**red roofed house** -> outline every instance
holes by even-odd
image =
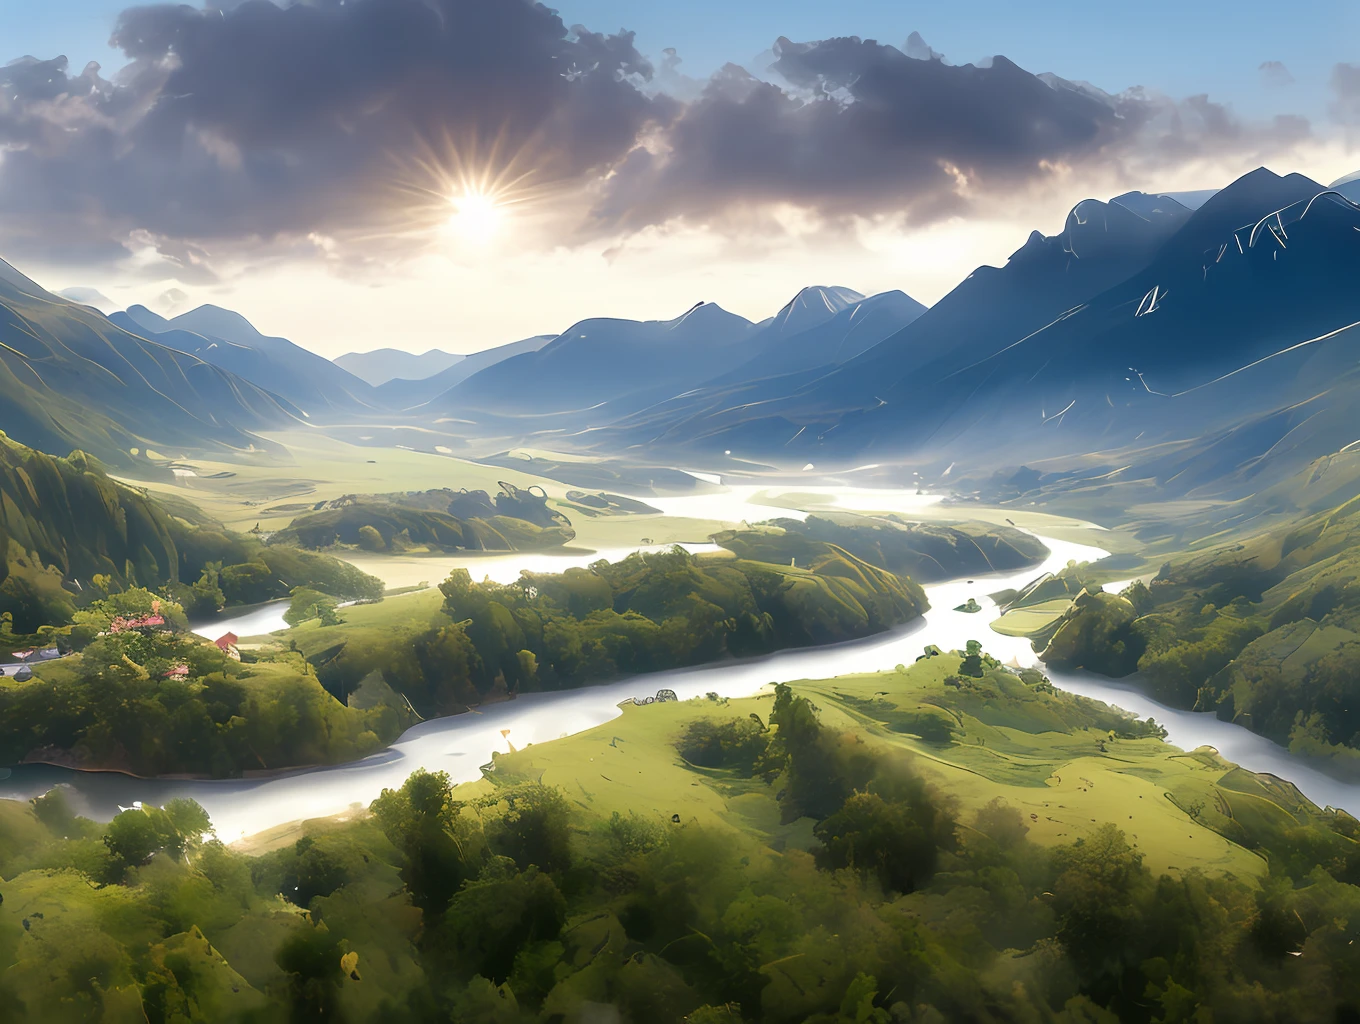
[[[240,639],[235,633],[229,632],[224,635],[215,641],[216,646],[234,660],[240,661],[240,654],[237,645]]]
[[[187,665],[183,664],[178,664],[169,669],[164,675],[164,678],[173,679],[186,679],[189,675],[189,669]]]

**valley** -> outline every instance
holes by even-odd
[[[112,305],[95,289],[49,289],[0,262],[0,876],[0,1001],[38,1020],[161,1021],[774,1022],[1349,1020],[1354,985],[1351,907],[1360,892],[1360,648],[1354,332],[1359,329],[1360,189],[1260,167],[1204,192],[1133,192],[1075,203],[1055,235],[1036,231],[999,266],[980,266],[929,306],[900,291],[809,285],[761,320],[704,300],[655,320],[595,314],[459,352],[374,345],[330,358],[214,302]],[[1029,76],[1010,63],[974,69],[1056,95],[1068,113],[1104,103],[1083,85]]]

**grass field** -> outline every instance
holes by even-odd
[[[852,730],[876,746],[895,749],[912,758],[920,772],[958,803],[961,821],[997,796],[1021,810],[1034,841],[1050,845],[1071,842],[1109,821],[1126,831],[1154,872],[1197,869],[1246,877],[1264,873],[1264,859],[1218,833],[1229,818],[1295,820],[1294,797],[1206,752],[1185,753],[1156,739],[1111,739],[1107,724],[1118,717],[1108,708],[1080,698],[1025,688],[978,699],[951,696],[943,680],[958,664],[948,656],[918,663],[909,669],[794,684],[794,690],[814,700],[826,725]],[[688,765],[673,746],[689,723],[701,718],[744,718],[753,713],[768,721],[773,694],[720,703],[703,699],[625,708],[620,718],[585,732],[496,757],[497,777],[530,779],[561,788],[587,821],[634,813],[664,824],[672,819],[737,830],[776,848],[806,848],[812,841],[810,819],[781,826],[775,791],[761,781]],[[933,744],[891,727],[898,712],[941,709],[958,723],[952,743]],[[242,842],[243,849],[270,849],[300,834],[301,824],[281,827]],[[486,794],[493,783],[483,780],[457,788],[459,800]]]
[[[1067,599],[1054,599],[1031,606],[1013,609],[991,623],[991,629],[1003,635],[1017,637],[1028,636],[1040,631],[1061,617],[1071,606],[1071,601]]]

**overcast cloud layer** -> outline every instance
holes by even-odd
[[[920,42],[911,52],[854,37],[799,43],[778,39],[770,69],[728,66],[698,89],[663,91],[674,57],[656,75],[627,32],[608,36],[566,25],[550,9],[516,0],[315,0],[281,7],[266,0],[245,0],[221,11],[157,4],[124,12],[112,37],[132,62],[110,81],[93,65],[77,72],[60,59],[22,58],[0,69],[0,251],[18,257],[96,265],[155,250],[185,280],[210,280],[220,254],[262,245],[401,251],[410,221],[419,226],[420,187],[437,187],[427,166],[449,163],[450,152],[496,154],[533,194],[573,197],[555,204],[554,238],[595,239],[677,221],[721,225],[729,215],[789,204],[816,218],[887,215],[925,223],[1064,172],[1095,166],[1137,177],[1208,156],[1260,153],[1263,159],[1312,135],[1303,117],[1247,126],[1207,96],[1173,100],[1134,90],[1116,95],[1026,71],[999,56],[987,67],[949,65]],[[1337,119],[1356,121],[1356,70],[1342,65],[1334,74]]]

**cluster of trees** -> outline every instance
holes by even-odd
[[[356,546],[368,551],[397,553],[412,550],[520,550],[560,546],[576,537],[568,517],[547,506],[546,494],[536,494],[502,481],[500,493],[493,498],[484,491],[453,491],[449,489],[381,495],[346,495],[299,517],[272,538],[271,543],[293,545],[315,550],[339,545]]]
[[[36,635],[41,628],[65,626],[91,598],[134,587],[162,588],[193,615],[212,613],[229,604],[247,604],[285,597],[294,586],[308,585],[342,599],[380,596],[381,582],[334,558],[283,546],[264,546],[259,540],[228,531],[189,507],[175,507],[174,514],[148,495],[110,479],[95,458],[78,451],[67,458],[56,458],[17,444],[0,434],[0,613],[8,613],[14,633]]]
[[[45,665],[29,682],[0,688],[0,764],[39,759],[85,767],[117,768],[145,775],[184,773],[234,777],[249,769],[272,769],[356,759],[390,744],[409,723],[408,714],[384,704],[364,711],[341,704],[321,686],[312,667],[297,654],[283,653],[267,663],[245,664],[233,660],[208,641],[172,628],[135,628],[101,636],[116,617],[133,618],[156,611],[172,627],[185,621],[184,609],[143,589],[116,594],[78,613],[71,635],[88,639],[81,654]]]
[[[810,514],[805,520],[779,518],[761,526],[721,532],[712,539],[743,557],[782,564],[794,559],[799,565],[819,555],[827,545],[834,545],[872,565],[925,582],[978,574],[1016,570],[1038,563],[1050,553],[1038,538],[1012,527],[975,522],[945,523],[911,522],[894,515],[872,516],[847,513]]]
[[[1116,677],[1136,672],[1152,696],[1173,706],[1211,711],[1302,752],[1330,757],[1351,768],[1360,767],[1360,556],[1340,555],[1282,578],[1241,562],[1237,551],[1231,550],[1165,568],[1149,586],[1137,582],[1118,596],[1094,590],[1080,594],[1040,654],[1047,663],[1061,667],[1083,667]]]
[[[559,574],[523,573],[515,584],[474,583],[466,570],[457,570],[440,586],[445,598],[442,617],[432,626],[393,631],[385,638],[328,651],[320,676],[334,693],[346,695],[377,670],[424,715],[447,714],[509,693],[575,687],[625,673],[648,672],[714,660],[861,637],[899,625],[920,615],[927,605],[923,592],[912,582],[867,564],[840,550],[823,544],[809,565],[798,568],[734,559],[706,559],[675,548],[667,552],[634,554],[616,564],[605,561]]]
[[[207,816],[191,801],[123,812],[106,826],[75,817],[58,790],[27,807],[0,803],[0,1000],[19,1021],[138,1019],[161,1021],[523,1022],[617,1020],[624,1024],[893,1024],[899,1022],[1042,1020],[1062,1024],[1143,1024],[1219,1020],[1328,1023],[1360,1014],[1360,891],[1346,875],[1357,859],[1326,852],[1355,839],[1302,826],[1275,836],[1265,879],[1152,874],[1122,831],[1109,824],[1068,845],[1047,849],[1029,841],[1023,816],[998,800],[966,815],[917,776],[911,762],[823,725],[813,704],[781,686],[768,725],[736,719],[691,727],[676,742],[715,771],[767,778],[786,820],[812,819],[812,849],[776,851],[743,833],[634,813],[596,817],[552,787],[507,777],[479,797],[459,793],[442,773],[418,772],[374,802],[367,819],[314,827],[295,842],[252,859],[213,841]]]

